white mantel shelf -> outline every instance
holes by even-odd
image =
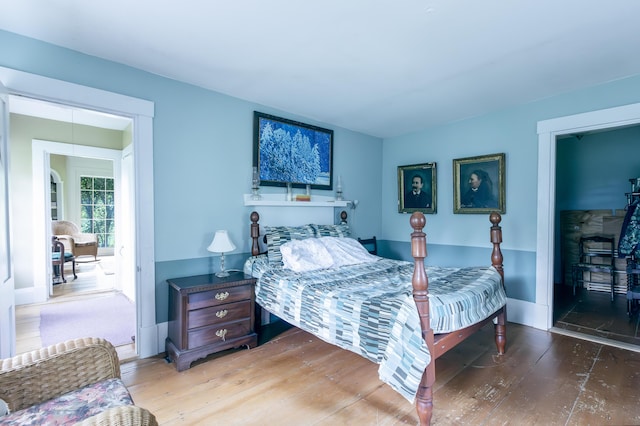
[[[347,207],[351,201],[345,200],[335,200],[335,198],[327,196],[321,196],[311,195],[311,201],[286,201],[286,194],[261,194],[261,200],[252,200],[252,194],[244,194],[244,206],[265,206],[288,207]]]

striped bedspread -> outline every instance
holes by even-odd
[[[377,261],[318,271],[297,273],[278,266],[269,265],[267,259],[259,256],[247,260],[244,271],[258,278],[256,289],[256,301],[265,309],[292,324],[330,343],[359,354],[379,365],[379,378],[413,403],[423,372],[431,358],[422,336],[416,307],[412,295],[413,263],[381,258]],[[428,267],[431,325],[435,333],[448,332],[471,325],[487,317],[507,302],[498,272],[492,267],[458,268],[446,268]]]

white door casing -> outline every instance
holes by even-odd
[[[10,223],[9,192],[9,185],[8,136],[9,116],[8,93],[2,83],[2,79],[0,77],[0,358],[7,358],[13,356],[15,352],[15,305],[11,231]]]
[[[136,348],[140,357],[153,356],[164,350],[164,342],[160,342],[156,320],[155,284],[154,235],[153,166],[153,126],[154,106],[153,102],[53,79],[0,66],[0,81],[4,82],[9,92],[13,94],[26,96],[36,99],[42,99],[81,108],[90,109],[131,118],[133,122],[133,140],[135,179],[135,227],[134,232],[136,244],[135,251],[135,280],[138,318]]]
[[[640,103],[628,105],[551,119],[538,122],[537,130],[538,134],[538,179],[537,220],[536,293],[535,304],[539,307],[534,325],[538,328],[549,329],[553,327],[554,248],[556,171],[556,145],[558,136],[576,133],[582,133],[595,130],[608,129],[633,125],[640,123]]]
[[[33,246],[34,292],[34,302],[40,303],[46,301],[53,292],[52,276],[53,272],[51,262],[47,262],[51,255],[51,245],[47,243],[51,238],[51,213],[48,207],[50,204],[49,177],[51,173],[50,164],[50,154],[56,154],[71,157],[96,158],[96,159],[111,160],[115,187],[115,196],[119,197],[122,191],[120,184],[121,154],[119,150],[39,140],[32,140],[33,202],[33,208],[35,212],[46,212],[42,215],[34,215],[33,234]],[[69,181],[76,183],[77,189],[70,192],[79,194],[79,181],[82,170],[76,170],[76,175]],[[115,281],[118,291],[123,289],[117,286],[122,282],[116,274]],[[65,217],[65,219],[79,224],[79,218],[74,217],[70,218]]]
[[[119,203],[119,207],[116,211],[116,218],[119,226],[116,226],[116,244],[114,252],[117,268],[116,272],[122,285],[121,291],[131,300],[137,300],[136,290],[134,285],[135,281],[135,263],[132,261],[135,250],[135,244],[133,224],[135,223],[135,194],[131,190],[135,185],[134,155],[133,148],[130,144],[121,153],[121,189]]]

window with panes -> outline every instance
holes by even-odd
[[[81,228],[82,232],[97,234],[99,247],[114,247],[115,222],[114,219],[114,178],[82,176],[80,180],[81,198]]]

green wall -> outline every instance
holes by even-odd
[[[32,151],[32,140],[36,139],[62,143],[73,143],[104,148],[121,149],[123,142],[123,131],[103,129],[26,116],[19,114],[10,114],[10,187],[12,230],[14,247],[13,254],[15,285],[16,289],[28,288],[34,286],[34,280],[32,262],[32,247],[34,243],[33,226],[34,217],[33,206]],[[66,177],[66,161],[60,156],[52,156],[51,163],[51,168],[56,170],[68,184]],[[75,219],[70,211],[65,210],[65,218],[71,221]],[[72,208],[68,204],[68,191],[64,190],[64,195],[67,202],[67,207]]]

